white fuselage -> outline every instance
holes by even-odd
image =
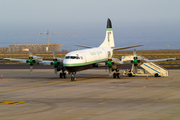
[[[96,48],[87,49],[81,50],[73,51],[66,54],[63,62],[63,66],[66,68],[82,67],[85,66],[94,64],[100,62],[106,61],[110,58],[112,57],[112,53],[113,53],[111,48],[109,47],[98,47]]]

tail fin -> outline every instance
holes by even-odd
[[[111,20],[108,18],[107,23],[107,27],[105,40],[104,41],[99,47],[115,47],[114,42],[114,38],[112,28]]]

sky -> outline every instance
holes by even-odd
[[[104,40],[105,29],[107,20],[108,17],[112,20],[114,35],[118,39],[120,33],[122,36],[119,37],[126,39],[123,35],[129,33],[130,35],[137,34],[144,32],[144,31],[150,33],[155,30],[161,31],[169,29],[170,31],[165,31],[165,33],[173,33],[172,31],[176,31],[180,30],[180,23],[179,25],[180,17],[179,13],[180,9],[180,0],[0,0],[0,37],[1,41],[7,41],[11,42],[10,38],[19,37],[29,38],[28,40],[34,36],[31,36],[37,34],[40,32],[44,32],[48,30],[55,32],[68,31],[80,31],[84,30],[88,32],[86,35],[91,36],[93,33],[94,37],[101,38],[99,35],[101,35]],[[179,39],[178,33],[176,35]],[[98,44],[102,42],[99,40]],[[64,44],[68,44],[70,43],[65,43],[61,42]],[[136,31],[140,30],[139,33]]]

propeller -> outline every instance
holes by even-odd
[[[109,75],[111,75],[112,71],[112,59],[108,59],[108,63],[109,71]]]
[[[134,69],[134,73],[137,73],[137,66],[140,61],[141,60],[138,60],[136,52],[136,49],[134,49],[133,52],[133,59],[135,60],[132,61]]]
[[[27,60],[27,63],[30,63],[30,72],[31,74],[33,70],[33,66],[35,62],[35,60],[33,60],[33,57],[31,51],[29,49],[29,60]]]
[[[109,70],[109,77],[111,75],[112,71],[112,66],[113,64],[111,56],[112,57],[111,55],[111,51],[108,51],[108,62],[107,62]]]
[[[57,76],[57,68],[58,64],[55,52],[53,52],[53,60],[52,64],[54,65],[54,71]]]

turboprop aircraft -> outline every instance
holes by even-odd
[[[41,58],[40,62],[37,58],[37,55],[36,57],[30,56],[28,60],[24,61],[27,63],[30,63],[30,66],[31,66],[36,63],[36,64],[53,65],[54,65],[55,74],[57,74],[57,71],[63,71],[61,72],[60,73],[60,78],[64,77],[65,79],[66,77],[66,72],[65,72],[66,70],[68,74],[71,74],[71,81],[77,80],[76,79],[75,74],[77,73],[76,72],[94,67],[98,66],[98,63],[105,62],[106,62],[109,67],[109,73],[110,75],[112,71],[116,71],[114,74],[115,77],[120,78],[120,74],[119,72],[120,66],[119,68],[120,62],[120,60],[116,58],[112,58],[113,52],[115,50],[121,50],[136,47],[143,46],[145,45],[138,45],[123,47],[117,48],[113,48],[111,47],[115,47],[111,21],[109,18],[107,21],[107,26],[105,39],[103,43],[98,47],[92,47],[80,45],[77,46],[79,46],[87,48],[88,49],[79,50],[70,52],[65,55],[64,59],[62,58],[56,58],[56,56],[54,52],[53,55],[53,61],[43,61]],[[18,61],[21,62],[21,60],[19,59],[17,60],[9,58],[4,58],[4,60]],[[32,73],[32,67],[30,67],[31,70]]]
[[[60,73],[60,78],[64,77],[65,79],[66,77],[66,76],[65,69],[69,75],[70,73],[71,75],[71,81],[76,80],[75,76],[76,72],[98,66],[98,63],[105,62],[107,62],[107,64],[109,67],[109,73],[110,75],[112,71],[116,71],[117,72],[113,74],[118,78],[120,78],[119,67],[120,64],[119,59],[115,58],[112,58],[113,52],[115,50],[121,50],[136,47],[143,46],[145,45],[138,45],[125,47],[117,48],[113,48],[111,47],[115,47],[111,21],[109,18],[107,21],[107,27],[105,39],[103,43],[98,47],[92,47],[81,45],[76,45],[78,46],[87,48],[88,49],[79,50],[70,52],[66,54],[64,59],[55,57],[55,54],[53,54],[53,58],[54,62],[42,61],[41,63],[45,65],[50,65],[54,64],[55,72],[62,70],[62,73]]]

